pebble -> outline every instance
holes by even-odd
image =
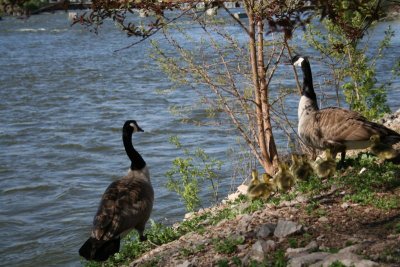
[[[324,217],[321,217],[317,220],[320,222],[329,222],[329,219],[327,217],[323,216]]]

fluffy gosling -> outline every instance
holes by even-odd
[[[387,144],[381,142],[380,137],[379,135],[374,135],[370,137],[371,146],[370,147],[371,152],[381,159],[381,160],[392,159],[397,157],[399,153],[394,149],[393,149],[391,145]]]
[[[306,155],[302,155],[292,154],[291,156],[292,160],[292,163],[290,167],[290,170],[292,174],[296,180],[308,180],[308,179],[313,173],[313,169],[311,165],[308,160]]]
[[[336,170],[336,161],[333,159],[332,154],[330,149],[327,149],[325,150],[326,158],[325,160],[320,160],[315,162],[315,165],[314,170],[318,177],[322,178],[326,178],[335,174]]]
[[[294,177],[289,170],[288,166],[285,163],[281,162],[280,162],[278,166],[279,168],[278,172],[275,174],[274,178],[273,178],[277,188],[278,189],[281,191],[285,192],[287,191],[294,185],[295,179]]]
[[[270,180],[270,178],[267,174],[263,174],[262,176],[263,180],[261,182],[258,178],[258,174],[257,171],[253,170],[252,173],[252,179],[249,185],[247,192],[248,197],[252,200],[260,198],[266,200],[269,198],[272,193],[274,189]]]

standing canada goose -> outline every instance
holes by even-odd
[[[313,86],[312,74],[310,65],[308,58],[296,55],[292,59],[292,64],[296,66],[301,66],[303,77],[302,95],[298,107],[298,131],[301,138],[306,144],[314,148],[323,150],[330,148],[334,159],[339,151],[341,154],[341,163],[344,162],[346,150],[359,149],[364,149],[370,146],[370,139],[372,135],[379,135],[382,143],[386,144],[390,146],[400,141],[400,134],[382,125],[369,121],[358,113],[353,111],[336,107],[331,107],[319,109],[315,92]]]
[[[294,177],[290,172],[287,165],[283,162],[279,162],[278,167],[278,171],[274,176],[273,180],[279,190],[285,192],[289,190],[293,186],[295,182],[295,178]]]
[[[333,159],[330,149],[326,149],[325,154],[326,154],[326,158],[324,161],[323,159],[315,161],[315,171],[318,177],[322,178],[326,178],[335,174],[336,170],[336,163],[335,159]]]
[[[122,131],[122,137],[125,150],[131,162],[130,168],[127,175],[120,179],[110,184],[104,193],[93,221],[93,226],[90,238],[85,242],[79,250],[79,254],[87,260],[103,261],[107,260],[110,256],[119,251],[121,237],[135,228],[138,232],[142,241],[147,239],[143,234],[147,220],[149,219],[153,204],[154,198],[154,192],[150,180],[149,172],[145,162],[141,156],[135,149],[132,144],[132,134],[135,132],[144,132],[134,120],[129,120],[125,122]]]
[[[307,180],[313,173],[313,169],[310,163],[309,163],[306,155],[302,155],[292,154],[291,157],[292,159],[292,163],[290,167],[290,170],[296,180]]]
[[[375,154],[377,156],[382,160],[389,159],[393,159],[397,157],[399,153],[389,145],[385,144],[380,141],[380,136],[378,135],[372,135],[370,139],[371,143],[371,147],[370,148],[371,152]]]

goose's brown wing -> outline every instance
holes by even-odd
[[[377,134],[381,136],[393,135],[398,135],[398,134],[382,125],[368,121],[367,119],[356,112],[339,108],[325,108],[327,109],[322,109],[317,112],[315,118],[315,122],[320,130],[321,134],[324,139],[336,142],[351,141],[367,141],[372,135]]]
[[[125,231],[129,230],[135,226],[139,216],[140,210],[138,206],[140,203],[140,195],[141,191],[136,183],[122,179],[111,183],[103,195],[96,215],[93,222],[92,237],[101,240],[109,240],[118,236]]]

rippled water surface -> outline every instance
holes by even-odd
[[[177,197],[164,189],[165,179],[164,173],[170,166],[171,160],[178,155],[176,150],[168,141],[169,135],[180,135],[188,145],[203,147],[213,155],[221,159],[225,159],[227,148],[236,142],[233,134],[220,127],[195,127],[182,124],[168,110],[169,105],[191,103],[195,97],[190,93],[177,90],[166,95],[157,93],[158,90],[169,89],[172,85],[149,59],[148,43],[117,53],[112,52],[132,42],[114,29],[112,25],[106,25],[97,36],[78,26],[70,27],[66,13],[35,15],[27,21],[7,17],[0,22],[0,228],[0,266],[80,266],[78,248],[88,236],[92,219],[101,195],[109,183],[125,174],[129,165],[121,140],[121,126],[126,119],[136,119],[146,132],[134,135],[133,142],[149,165],[156,194],[155,206],[151,217],[157,221],[167,219],[172,222],[183,216],[184,210]],[[380,69],[380,75],[387,75],[387,68],[399,55],[400,38],[396,35],[389,56]],[[400,94],[398,78],[389,90],[389,103],[394,110],[400,108]],[[228,186],[231,175],[230,164],[225,164],[221,174]],[[292,100],[293,112],[292,116],[296,116],[297,98]]]

